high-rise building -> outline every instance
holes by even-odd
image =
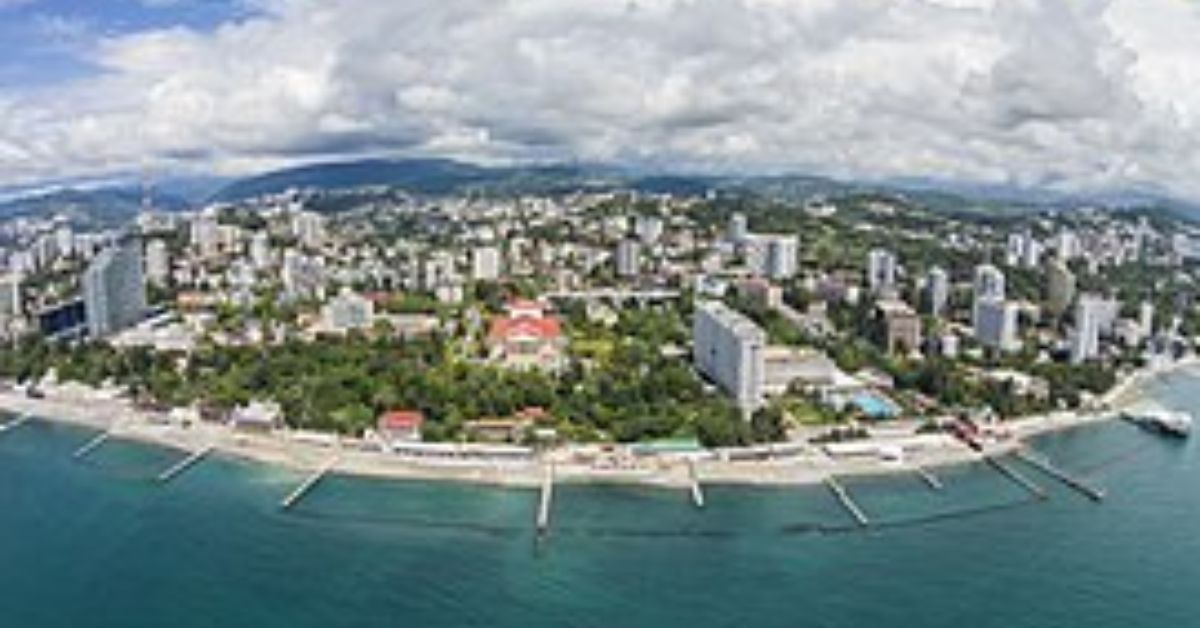
[[[281,276],[286,296],[290,298],[323,298],[325,291],[325,277],[323,261],[319,258],[309,257],[293,249],[289,249],[284,252]]]
[[[697,307],[693,325],[693,358],[696,370],[717,384],[734,399],[739,408],[748,416],[763,405],[764,352],[767,342],[766,333],[750,319],[719,302],[704,302]]]
[[[616,274],[620,277],[628,278],[637,276],[640,272],[641,256],[639,241],[631,238],[622,239],[618,244],[615,259]]]
[[[492,246],[481,246],[471,250],[472,274],[472,279],[476,281],[495,281],[499,279],[501,258],[499,250]]]
[[[999,298],[986,298],[975,302],[975,333],[977,341],[984,346],[1001,351],[1008,352],[1020,350],[1018,308],[1016,303]]]
[[[1066,264],[1059,260],[1053,260],[1047,270],[1047,311],[1056,316],[1060,316],[1067,311],[1074,299],[1076,290],[1076,278]]]
[[[1153,303],[1149,301],[1143,301],[1139,307],[1139,325],[1144,336],[1148,337],[1154,335],[1154,329],[1155,307]]]
[[[257,231],[251,237],[249,247],[249,255],[251,262],[256,269],[261,270],[270,267],[272,262],[272,258],[269,234],[265,231]]]
[[[949,277],[947,272],[939,267],[933,267],[928,272],[926,282],[927,301],[930,315],[936,317],[943,316],[949,300]]]
[[[896,284],[896,273],[897,261],[895,255],[889,251],[882,249],[872,249],[868,254],[868,274],[867,278],[868,288],[873,292],[878,293],[893,290]]]
[[[1107,306],[1105,300],[1093,295],[1082,295],[1076,305],[1075,322],[1075,327],[1071,345],[1071,362],[1078,364],[1097,358],[1100,354],[1100,338]]]
[[[115,245],[104,250],[93,259],[83,276],[83,290],[88,332],[92,338],[101,338],[120,331],[141,321],[146,311],[146,295],[144,275],[142,245],[139,238],[128,235]]]
[[[747,265],[753,275],[778,280],[793,278],[797,271],[799,242],[797,236],[778,234],[755,234],[747,237],[745,248]]]
[[[324,245],[325,235],[325,221],[323,216],[314,212],[298,211],[293,214],[291,224],[292,232],[302,246],[311,249],[319,248]]]
[[[18,273],[11,273],[0,276],[0,318],[16,317],[23,314],[22,285],[22,276]]]
[[[211,257],[219,254],[221,243],[221,231],[219,223],[217,209],[209,208],[203,211],[193,219],[190,225],[190,238],[191,246],[203,257]]]
[[[635,221],[635,231],[642,244],[646,246],[654,246],[658,242],[662,235],[664,228],[662,219],[656,216],[652,216],[638,215]]]
[[[978,333],[980,326],[979,317],[980,304],[986,301],[1004,301],[1006,296],[1006,285],[1005,276],[1001,270],[990,264],[976,266],[973,285],[972,325]]]
[[[741,244],[746,241],[748,234],[748,222],[745,214],[738,212],[730,216],[727,228],[727,239],[734,244]]]
[[[147,281],[156,286],[163,286],[167,284],[170,274],[170,263],[169,254],[165,242],[159,239],[154,239],[147,244],[145,252],[146,276]]]

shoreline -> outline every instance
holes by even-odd
[[[452,459],[437,461],[363,449],[329,436],[282,430],[269,433],[240,433],[225,425],[204,423],[188,425],[169,423],[164,415],[135,409],[124,401],[81,386],[71,386],[67,392],[36,400],[12,389],[0,392],[0,409],[19,415],[28,414],[43,420],[106,432],[115,438],[187,452],[211,446],[217,455],[308,473],[332,463],[331,474],[363,478],[462,483],[508,488],[537,489],[551,467],[556,483],[631,485],[676,490],[691,489],[693,465],[699,482],[708,485],[775,487],[820,484],[829,478],[902,474],[979,462],[985,457],[1012,453],[1036,436],[1113,419],[1118,410],[1134,404],[1143,396],[1146,385],[1168,374],[1200,368],[1200,358],[1192,356],[1174,362],[1144,368],[1132,373],[1097,400],[1104,409],[1062,412],[1010,420],[998,426],[1001,437],[990,440],[977,452],[949,434],[913,434],[906,423],[882,427],[877,431],[895,433],[849,444],[861,453],[833,457],[820,445],[789,443],[774,447],[718,450],[641,457],[610,455],[597,467],[594,447],[576,446],[521,460]],[[885,460],[878,451],[898,447],[904,452],[901,460]],[[790,453],[769,453],[785,446]]]

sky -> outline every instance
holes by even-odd
[[[1200,10],[1194,0],[0,0],[0,188],[143,173],[235,176],[301,163],[367,156],[440,156],[489,163],[584,161],[676,172],[816,174],[856,180],[916,179],[1094,194],[1138,191],[1200,201]]]

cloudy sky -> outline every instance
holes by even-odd
[[[1148,190],[1200,201],[1200,5],[1188,0],[0,0],[0,187],[143,172],[239,174],[299,162],[363,155],[439,155],[486,162],[584,160],[667,170],[812,173],[863,179],[914,178],[1092,192]]]

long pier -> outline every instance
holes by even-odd
[[[547,534],[550,528],[553,497],[554,481],[554,467],[552,463],[545,468],[540,491],[539,506],[536,519],[536,530],[539,536],[543,536]]]
[[[984,461],[1003,475],[1015,483],[1024,488],[1037,498],[1043,500],[1049,498],[1044,489],[1037,485],[1014,469],[1006,465],[989,454],[983,457]]]
[[[33,418],[31,414],[23,414],[12,421],[0,426],[0,433],[6,433],[14,430],[28,423]]]
[[[915,465],[914,469],[919,476],[932,490],[939,491],[943,490],[944,486],[940,479],[930,471],[919,465]]]
[[[197,450],[175,464],[158,475],[157,481],[164,484],[169,482],[177,477],[209,455],[214,447],[210,445]]]
[[[339,461],[341,457],[334,457],[317,469],[300,485],[281,501],[280,508],[285,511],[291,509],[298,503],[330,473]]]
[[[1035,456],[1023,450],[1015,453],[1019,459],[1046,474],[1058,480],[1092,500],[1096,502],[1104,501],[1105,495],[1104,490],[1090,485],[1060,469],[1051,464],[1048,460],[1041,456]]]
[[[842,505],[850,514],[861,527],[867,527],[870,523],[869,519],[861,509],[854,501],[845,487],[833,475],[829,475],[825,479],[826,484]]]
[[[106,430],[87,442],[72,454],[72,458],[77,459],[82,459],[89,455],[109,440],[112,434],[112,430]]]
[[[704,508],[705,504],[705,498],[699,478],[695,460],[689,458],[688,463],[688,468],[690,484],[690,494],[693,505],[697,508]]]

